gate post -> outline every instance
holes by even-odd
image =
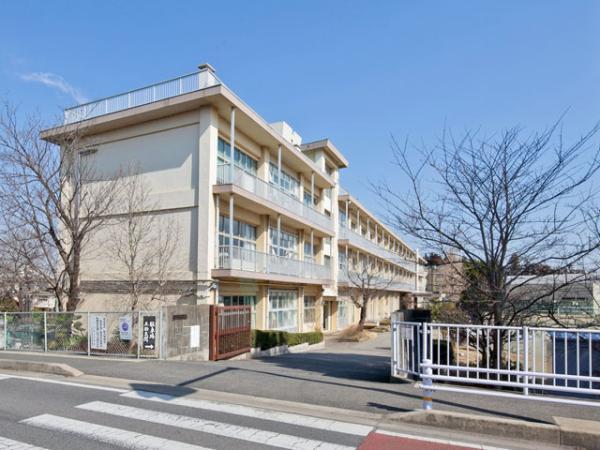
[[[44,352],[47,352],[48,350],[48,345],[47,324],[47,313],[45,310],[44,312]]]
[[[216,305],[210,305],[209,310],[209,360],[216,362],[218,353],[217,348],[218,319],[217,321],[218,311]]]

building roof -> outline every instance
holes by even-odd
[[[339,168],[347,168],[349,164],[347,160],[343,155],[334,145],[328,138],[324,139],[307,143],[301,145],[300,148],[303,152],[314,150],[323,149],[325,152],[333,161]]]

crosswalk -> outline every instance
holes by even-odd
[[[142,391],[130,391],[112,399],[123,398],[124,404],[118,400],[106,401],[96,400],[72,406],[72,411],[63,415],[45,413],[24,419],[19,423],[25,426],[71,436],[78,439],[93,441],[97,444],[134,449],[168,449],[197,450],[231,448],[276,448],[294,450],[345,450],[356,449],[365,438],[374,430],[369,426],[265,409],[198,399],[189,399]],[[26,443],[0,437],[0,449],[43,449]],[[140,432],[139,427],[150,424],[157,427],[155,432]],[[187,433],[185,440],[173,440],[182,433]],[[159,432],[166,429],[175,431],[164,434]],[[158,403],[171,405],[164,409]],[[219,419],[213,419],[216,413]]]

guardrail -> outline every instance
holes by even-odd
[[[408,322],[392,319],[392,376],[399,377],[414,376],[421,379],[420,388],[424,390],[424,409],[431,409],[432,392],[445,391],[514,398],[526,398],[538,400],[600,407],[600,330],[532,327],[488,326]],[[443,385],[433,383],[444,381]]]
[[[278,275],[282,275],[326,281],[332,280],[331,267],[327,265],[322,265],[305,261],[268,254],[249,249],[239,247],[219,246],[216,264],[218,269],[227,269]]]
[[[297,198],[273,185],[234,165],[233,175],[231,172],[231,166],[228,164],[217,165],[217,184],[233,184],[259,197],[283,208],[298,216],[301,216],[314,224],[333,233],[333,223],[331,218],[320,212],[310,206],[305,204]]]
[[[200,90],[222,84],[210,69],[205,69],[198,72],[154,84],[141,88],[69,108],[64,110],[64,125],[69,124],[116,112]]]

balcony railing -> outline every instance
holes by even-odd
[[[405,282],[392,278],[388,278],[384,276],[372,276],[367,282],[366,277],[361,276],[358,272],[348,271],[346,267],[341,265],[338,274],[338,283],[347,283],[351,286],[355,286],[362,285],[363,278],[365,282],[365,287],[377,290],[404,290],[412,292],[415,291],[415,287],[414,283]]]
[[[407,259],[381,246],[358,233],[342,225],[339,228],[339,239],[349,240],[351,244],[364,249],[368,252],[384,260],[392,262],[401,266],[408,271],[415,272],[415,262]]]
[[[273,185],[234,165],[233,177],[231,173],[231,166],[228,164],[217,165],[217,184],[233,184],[271,203],[279,206],[296,215],[304,218],[316,225],[332,233],[333,231],[333,224],[331,218],[309,206],[305,204],[297,198]]]
[[[322,265],[310,262],[268,254],[245,248],[224,246],[220,246],[218,252],[216,264],[219,269],[239,270],[243,271],[268,274],[291,276],[301,278],[327,281],[331,281],[332,277],[331,267],[328,265]]]
[[[198,72],[151,85],[146,87],[134,90],[73,107],[65,109],[64,114],[64,124],[69,124],[111,113],[143,105],[150,103],[215,86],[221,84],[221,81],[216,77],[212,71],[206,69]]]

